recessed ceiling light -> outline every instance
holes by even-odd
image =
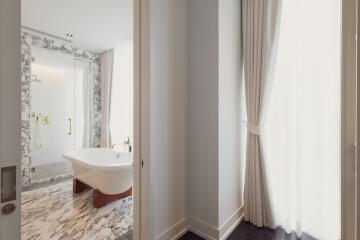
[[[70,33],[66,33],[66,36],[72,38],[74,35]]]

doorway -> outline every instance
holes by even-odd
[[[13,211],[6,215],[2,214],[0,217],[0,239],[21,239],[20,219],[22,178],[20,159],[21,159],[20,145],[21,139],[19,127],[21,123],[20,115],[20,108],[21,104],[20,93],[21,86],[20,75],[21,50],[20,46],[21,42],[21,35],[20,31],[21,1],[6,1],[1,1],[1,17],[7,20],[1,21],[1,31],[5,34],[1,34],[1,88],[1,148],[1,167],[4,169],[16,169],[16,182],[11,181],[7,182],[0,178],[0,182],[7,184],[16,184],[16,190],[15,194],[9,193],[16,196],[10,200],[1,202],[1,208],[14,206]],[[148,5],[144,4],[140,5],[140,1],[133,0],[134,36],[134,140],[134,172],[133,211],[134,239],[140,239],[140,205],[144,208],[143,214],[147,213],[147,204],[140,204],[140,151],[140,144],[147,144],[146,138],[140,141],[140,132],[144,131],[147,129],[140,130],[140,122],[144,127],[146,119],[140,121],[140,94],[140,62],[149,65],[146,59],[147,53],[140,52],[140,45],[145,45],[141,48],[147,51],[146,33],[140,40],[140,27],[146,22]],[[146,218],[141,224],[143,232],[148,232],[149,226]],[[146,191],[148,186],[143,186],[141,191]],[[142,74],[143,78],[147,78],[147,74]],[[140,61],[140,55],[145,55],[141,57],[145,60]],[[142,31],[148,32],[146,26]],[[144,16],[140,22],[140,15]],[[145,10],[142,14],[140,9]],[[15,106],[10,109],[9,106]],[[142,181],[146,181],[144,177]]]
[[[132,89],[133,77],[132,1],[111,1],[105,4],[98,2],[89,3],[85,1],[74,4],[63,2],[59,5],[40,0],[34,1],[22,1],[22,107],[22,154],[22,172],[23,184],[21,217],[22,223],[22,239],[32,239],[36,236],[43,239],[132,239],[133,233],[132,187],[133,183],[133,129],[132,124],[133,94]]]

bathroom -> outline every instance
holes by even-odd
[[[43,0],[22,0],[21,87],[22,117],[21,121],[22,149],[21,171],[22,187],[22,240],[32,239],[132,239],[133,219],[132,189],[133,177],[132,169],[133,141],[133,66],[132,1],[108,1],[107,5],[98,1],[66,1],[56,4]]]

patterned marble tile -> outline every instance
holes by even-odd
[[[115,239],[118,240],[131,240],[133,228],[132,221],[132,198],[130,197],[114,202],[99,209],[92,208],[92,191],[90,190],[74,195],[72,192],[72,181],[68,181],[62,183],[22,193],[22,210],[21,214],[22,220],[22,240],[58,240],[62,239],[71,240],[109,240]]]
[[[35,183],[32,182],[32,184],[28,186],[22,188],[22,192],[30,191],[46,187],[53,186],[53,185],[69,181],[73,179],[73,176],[66,178],[57,178],[52,181],[47,181]]]
[[[68,180],[69,178],[73,178],[73,173],[66,173],[68,174],[63,174],[54,176],[47,178],[42,178],[38,180],[32,178],[31,185],[31,187],[34,186],[46,183],[50,183],[49,185],[55,184],[57,182],[61,181],[63,179]],[[25,188],[24,186],[23,190]]]
[[[101,82],[100,61],[100,55],[96,55],[98,56],[93,60],[92,68],[93,84],[93,115],[92,119],[93,123],[92,128],[92,143],[94,148],[96,148],[100,147],[102,127],[101,96]]]
[[[35,171],[31,172],[31,181],[32,185],[37,184],[44,182],[50,181],[54,181],[58,179],[71,177],[73,175],[73,171],[71,163],[68,161],[60,161],[62,162],[57,162],[46,164],[39,165],[35,166]]]
[[[22,181],[22,186],[29,186],[31,183],[31,176],[30,172],[31,166],[31,158],[30,135],[30,90],[31,68],[31,49],[28,43],[22,37],[21,44],[21,159],[22,157],[21,163],[22,171],[21,169]]]

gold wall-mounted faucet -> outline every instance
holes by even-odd
[[[132,151],[132,146],[130,138],[130,136],[127,136],[124,142],[125,147],[125,151],[131,153]]]
[[[46,115],[43,119],[43,124],[46,125],[50,124],[50,119],[48,115]]]

